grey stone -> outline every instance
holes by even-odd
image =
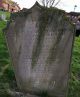
[[[72,24],[70,22],[65,15],[65,12],[55,8],[47,8],[41,7],[37,2],[32,8],[25,11],[20,12],[12,15],[12,20],[9,24],[5,32],[5,34],[12,62],[16,78],[18,86],[21,90],[27,92],[27,93],[36,95],[40,96],[56,97],[66,97],[68,85],[69,76],[70,74],[71,60],[72,48],[74,37],[74,28]]]

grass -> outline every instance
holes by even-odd
[[[6,22],[2,21],[0,21],[0,64],[1,64],[3,65],[4,64],[8,64],[9,62],[8,63],[9,57],[9,55],[6,44],[4,34],[2,31],[2,29],[6,26]],[[2,66],[0,65],[0,68]]]
[[[68,97],[80,97],[80,37],[76,37],[75,39],[73,51],[72,62],[72,69],[71,78],[69,84],[69,90]]]
[[[8,90],[6,89],[10,89],[8,88],[12,87],[12,82],[13,82],[15,78],[14,79],[14,74],[11,64],[9,54],[6,43],[3,31],[1,30],[6,27],[6,22],[1,20],[0,23],[0,97],[9,97],[9,96],[6,91]],[[10,16],[10,13],[6,12],[4,12],[0,11],[0,16],[2,14],[6,14],[7,18],[6,16],[7,20]]]
[[[11,64],[8,51],[7,48],[4,35],[2,31],[2,29],[6,26],[6,22],[2,21],[0,21],[0,97],[9,97],[9,96],[6,91],[9,87],[10,88],[14,87],[13,84],[14,79],[15,79],[13,70]],[[68,97],[80,97],[80,37],[76,37],[75,39],[73,52],[72,61],[72,69],[71,78],[69,82],[69,90]],[[10,14],[11,13],[5,12],[3,13],[6,14],[7,14],[7,19],[9,18]],[[3,12],[0,11],[0,16]]]

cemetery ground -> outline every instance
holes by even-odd
[[[10,89],[15,90],[16,88],[15,78],[11,62],[10,61],[9,53],[7,47],[4,34],[2,30],[2,29],[6,27],[6,22],[4,21],[0,21],[0,97],[10,97],[7,92],[9,88]],[[72,67],[71,74],[71,78],[69,82],[69,84],[68,97],[80,97],[80,37],[75,37],[74,46],[72,56]],[[7,18],[8,20],[10,15],[8,12],[4,12],[6,14]],[[0,10],[0,14],[4,13],[1,11]]]

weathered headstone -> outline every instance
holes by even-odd
[[[5,14],[1,14],[0,18],[2,19],[0,20],[6,21],[6,15]]]
[[[74,28],[72,24],[70,22],[68,18],[66,18],[65,13],[64,11],[54,8],[45,8],[36,3],[33,7],[24,11],[19,12],[12,15],[10,23],[9,23],[7,28],[5,34],[11,57],[14,69],[17,82],[18,85],[21,90],[26,92],[27,93],[32,94],[43,97],[66,97],[68,84],[68,81],[70,73],[70,69],[71,55],[73,42],[74,34]]]

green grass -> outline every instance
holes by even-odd
[[[8,91],[6,90],[12,87],[12,84],[15,78],[14,79],[14,74],[11,64],[9,54],[6,43],[4,34],[2,30],[6,27],[6,22],[1,20],[0,23],[0,97],[10,97],[7,93],[6,91]],[[4,12],[0,11],[0,15],[3,13],[7,15],[7,19],[9,19],[10,15],[10,13],[6,12]]]
[[[80,37],[76,37],[75,39],[73,51],[72,62],[72,69],[71,78],[69,84],[69,90],[68,97],[80,97]]]
[[[10,59],[9,58],[9,56],[6,44],[4,34],[2,31],[2,29],[6,26],[6,22],[2,21],[0,21],[0,64],[4,64],[8,62],[6,60]],[[2,62],[4,59],[5,61],[2,63]]]

